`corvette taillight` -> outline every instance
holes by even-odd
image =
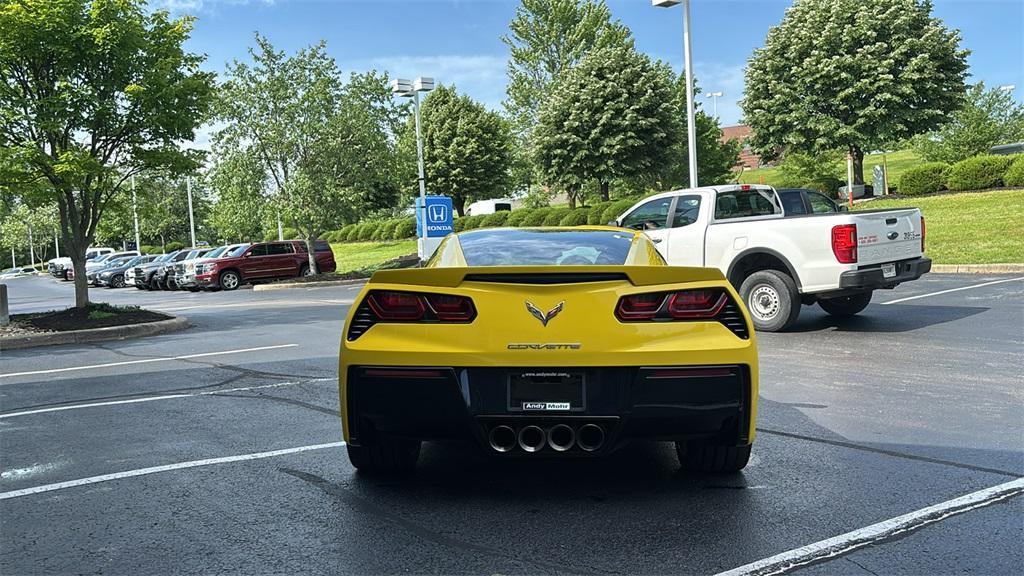
[[[376,323],[470,323],[475,319],[476,313],[475,306],[470,298],[454,295],[382,290],[375,290],[370,292],[357,308],[349,327],[347,338],[350,341],[357,339]]]
[[[831,242],[834,255],[839,263],[850,264],[857,262],[857,231],[856,224],[835,225],[831,232]]]
[[[727,302],[727,297],[725,293],[719,290],[694,290],[672,294],[668,306],[668,312],[675,319],[699,319],[713,318],[720,312]]]
[[[621,297],[616,307],[615,314],[619,321],[628,323],[645,322],[698,321],[703,320],[720,322],[736,335],[745,339],[749,337],[748,327],[741,311],[725,290],[714,288],[669,292],[634,294]]]

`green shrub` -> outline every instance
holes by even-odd
[[[355,240],[360,241],[369,241],[379,225],[379,222],[365,222],[360,224],[355,236]]]
[[[951,166],[947,175],[947,185],[950,190],[958,191],[979,190],[1001,186],[1003,182],[1003,178],[1013,160],[1010,156],[1000,156],[982,155],[966,159]]]
[[[355,223],[356,224],[350,224],[342,228],[336,235],[338,242],[347,242],[352,240],[353,234],[357,231],[359,224]]]
[[[397,240],[401,240],[414,237],[416,236],[416,224],[415,217],[407,217],[399,220],[392,233],[392,239]]]
[[[601,202],[590,207],[588,214],[587,224],[594,225],[603,225],[607,223],[607,220],[602,221],[603,213],[613,202]]]
[[[161,254],[163,251],[160,246],[148,245],[140,245],[140,251],[144,254]]]
[[[183,249],[185,246],[185,244],[181,242],[174,241],[168,242],[165,246],[166,250],[168,253]]]
[[[512,212],[508,211],[499,211],[485,216],[481,225],[481,227],[501,227],[505,226]]]
[[[483,222],[487,215],[478,215],[474,216],[467,216],[460,219],[465,221],[463,225],[463,230],[469,230],[476,229],[481,227]]]
[[[567,207],[556,207],[551,209],[542,222],[542,226],[557,226],[563,217],[565,217],[572,210]]]
[[[581,207],[569,211],[558,223],[559,226],[573,226],[586,225],[588,222],[588,217],[591,211],[591,209],[587,207]]]
[[[523,208],[512,211],[505,223],[505,226],[514,227],[521,226],[524,220],[530,216],[534,210],[533,208]]]
[[[381,241],[384,240],[390,240],[399,221],[396,219],[390,219],[381,223],[381,224],[375,232],[373,236],[373,240]]]
[[[637,199],[623,199],[611,203],[604,211],[601,218],[602,222],[600,223],[604,224],[617,219],[627,210],[637,203]]]
[[[300,239],[300,234],[296,229],[288,227],[284,227],[283,230],[283,240],[291,240]]]
[[[544,221],[553,208],[549,207],[534,208],[522,221],[520,225],[525,227],[538,226],[542,225]]]
[[[932,193],[946,189],[946,173],[949,168],[948,164],[941,162],[930,162],[921,164],[907,170],[900,177],[898,185],[898,193],[906,195],[915,195]]]
[[[1006,171],[1004,177],[1004,185],[1010,187],[1024,187],[1024,155],[1016,155],[1014,159]]]

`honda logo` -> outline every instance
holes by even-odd
[[[433,204],[428,206],[428,221],[431,223],[446,223],[448,218],[448,209],[446,206],[438,204]]]

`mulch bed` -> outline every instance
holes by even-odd
[[[73,308],[65,310],[30,314],[11,315],[12,323],[24,329],[40,331],[57,332],[130,325],[168,320],[172,316],[141,309],[120,309],[112,315],[99,318],[90,318],[89,313],[96,309],[86,309]]]

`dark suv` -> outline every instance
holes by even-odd
[[[305,241],[280,241],[254,244],[243,250],[239,250],[235,255],[223,256],[215,260],[197,264],[195,282],[201,287],[216,287],[226,290],[234,290],[243,284],[255,281],[302,276],[309,274],[309,261]],[[320,273],[329,273],[335,271],[336,267],[334,256],[329,244],[325,241],[317,241],[314,245],[317,266]]]

